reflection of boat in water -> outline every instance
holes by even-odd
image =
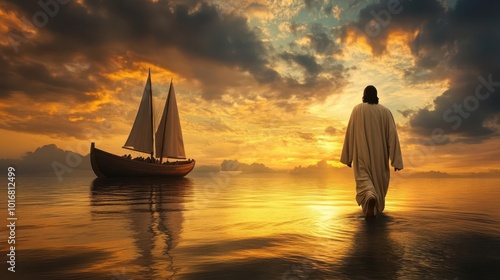
[[[90,153],[92,169],[98,177],[138,177],[153,176],[182,177],[186,175],[194,168],[195,160],[192,159],[186,160],[181,126],[178,111],[174,87],[172,81],[170,84],[169,92],[160,122],[155,126],[154,119],[152,90],[150,73],[148,77],[136,118],[128,138],[123,148],[145,153],[150,154],[150,157],[146,160],[138,160],[125,157],[121,157],[96,148],[94,143],[91,144],[91,149]],[[177,160],[174,162],[170,162],[162,163],[163,158],[172,158]]]
[[[91,184],[91,214],[93,219],[105,222],[116,235],[132,237],[133,243],[125,248],[120,247],[115,250],[129,252],[125,255],[118,254],[122,262],[129,261],[138,266],[137,272],[140,279],[169,279],[175,275],[179,268],[175,267],[171,250],[177,246],[181,238],[182,228],[184,220],[184,198],[191,192],[192,182],[189,178],[177,178],[166,180],[162,178],[129,178],[125,179],[109,178],[96,178]]]

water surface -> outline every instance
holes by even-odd
[[[497,205],[500,194],[500,179],[439,179],[393,178],[388,194],[385,213],[372,222],[366,222],[354,198],[354,179],[350,176],[339,176],[303,178],[287,174],[253,174],[222,173],[196,176],[169,182],[161,180],[97,180],[92,176],[67,178],[61,183],[54,178],[18,178],[17,188],[18,218],[16,253],[16,274],[8,272],[6,264],[0,273],[2,279],[288,279],[500,279],[500,211]],[[6,214],[5,203],[1,203],[0,211]]]

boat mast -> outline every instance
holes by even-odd
[[[164,145],[166,130],[167,119],[166,119],[168,115],[168,111],[171,93],[172,87],[173,78],[172,77],[170,85],[167,99],[165,109],[165,113],[164,111],[165,116],[164,129],[163,128],[162,143],[160,157],[160,164],[162,163],[164,147]]]
[[[150,109],[151,115],[150,113],[151,123],[151,143],[152,143],[151,147],[153,147],[151,153],[151,159],[153,163],[154,161],[154,134],[153,115],[153,105],[152,86],[152,82],[150,82]],[[151,80],[150,73],[150,68],[148,68],[148,75]]]

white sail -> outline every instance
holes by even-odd
[[[182,132],[178,111],[173,83],[171,81],[169,93],[158,129],[155,135],[156,157],[163,157],[185,159],[185,153]]]
[[[123,148],[129,149],[141,152],[148,153],[153,153],[153,145],[152,141],[153,137],[152,120],[152,100],[151,81],[150,74],[148,74],[148,78],[145,86],[142,98],[136,118],[133,126],[129,136]]]

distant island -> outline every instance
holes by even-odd
[[[0,159],[0,167],[4,170],[9,166],[15,166],[19,171],[20,175],[33,175],[48,176],[60,174],[74,174],[73,171],[91,172],[90,158],[89,154],[83,155],[67,150],[61,149],[54,144],[48,144],[26,153],[19,159]],[[319,160],[316,164],[305,166],[300,165],[290,170],[278,170],[268,167],[264,164],[255,162],[250,164],[241,162],[236,159],[225,159],[218,165],[203,165],[203,162],[193,170],[194,174],[205,174],[223,171],[224,172],[238,171],[242,173],[254,174],[263,173],[283,173],[287,172],[292,175],[303,176],[309,176],[347,174],[351,174],[352,170],[346,167],[336,167],[331,165],[325,159]],[[495,169],[484,172],[461,172],[449,173],[436,170],[412,172],[412,170],[405,170],[410,178],[500,178],[500,170]]]
[[[89,154],[84,156],[68,150],[63,150],[59,148],[54,144],[49,144],[38,148],[34,151],[28,152],[19,159],[0,159],[0,167],[4,170],[9,166],[14,166],[18,170],[18,174],[42,174],[47,173],[54,174],[55,171],[60,171],[64,170],[69,173],[75,170],[81,170],[90,171],[91,169]]]
[[[289,172],[294,175],[310,175],[325,174],[329,174],[337,172],[342,168],[335,167],[329,164],[328,164],[327,160],[321,160],[314,165],[310,165],[305,167],[299,165]]]
[[[492,169],[492,170],[485,172],[465,172],[449,173],[437,171],[418,172],[411,174],[411,177],[416,178],[500,178],[500,170],[496,169]]]
[[[265,166],[264,164],[260,163],[256,163],[248,164],[242,163],[237,160],[225,160],[221,163],[221,167],[220,171],[240,171],[248,173],[270,173],[277,172],[277,171]]]

